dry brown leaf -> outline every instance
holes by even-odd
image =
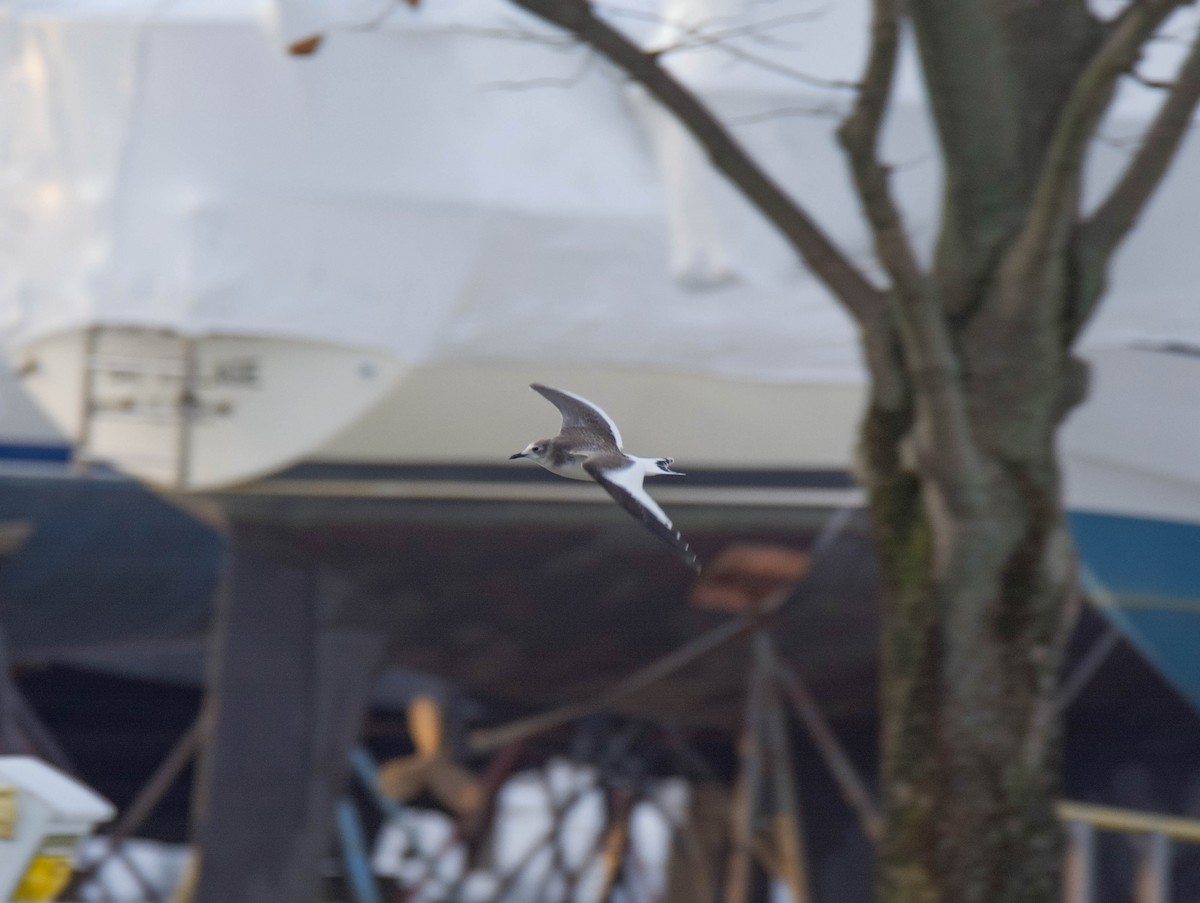
[[[288,52],[293,55],[300,56],[312,55],[316,52],[323,40],[323,35],[316,34],[294,42],[288,48]]]

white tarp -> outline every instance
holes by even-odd
[[[340,5],[311,0],[179,0],[0,3],[0,321],[10,347],[52,332],[97,322],[169,326],[186,334],[233,333],[321,340],[390,351],[406,362],[540,359],[663,368],[775,381],[861,379],[854,329],[837,306],[758,217],[714,175],[673,123],[599,61],[499,0],[426,0],[418,7],[376,0]],[[695,44],[667,58],[734,124],[739,135],[866,269],[872,268],[868,242],[831,133],[835,119],[811,113],[846,102],[847,92],[810,85],[803,73],[844,81],[857,75],[863,29],[861,4],[804,2],[749,4],[753,28],[746,29],[734,5],[671,0],[661,16],[643,3],[611,14],[646,42]],[[1200,345],[1199,264],[1193,222],[1200,200],[1200,140],[1194,139],[1120,262],[1111,298],[1087,339],[1094,346],[1165,340]],[[909,60],[887,142],[912,229],[926,249],[934,238],[940,178]],[[313,57],[289,56],[283,47],[312,28],[337,25]],[[1110,174],[1130,150],[1101,146],[1095,168]],[[745,60],[746,53],[805,70],[784,75]]]

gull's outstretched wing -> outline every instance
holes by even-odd
[[[562,432],[581,430],[597,435],[602,443],[612,445],[619,450],[622,446],[622,439],[619,431],[612,419],[601,409],[585,399],[570,392],[535,383],[530,386],[554,405],[562,415]]]
[[[701,569],[699,560],[670,519],[643,487],[644,472],[636,462],[630,462],[624,467],[605,466],[604,459],[593,457],[584,462],[583,467],[621,506],[636,517],[656,536],[671,546],[676,553],[695,573],[699,574]]]

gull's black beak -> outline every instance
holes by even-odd
[[[519,452],[510,456],[509,460],[513,460],[520,459],[526,457],[525,452]]]

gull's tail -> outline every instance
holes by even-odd
[[[646,468],[647,475],[687,475],[682,472],[671,469],[670,465],[672,464],[674,459],[669,457],[664,458],[650,459],[641,459],[645,462]]]

